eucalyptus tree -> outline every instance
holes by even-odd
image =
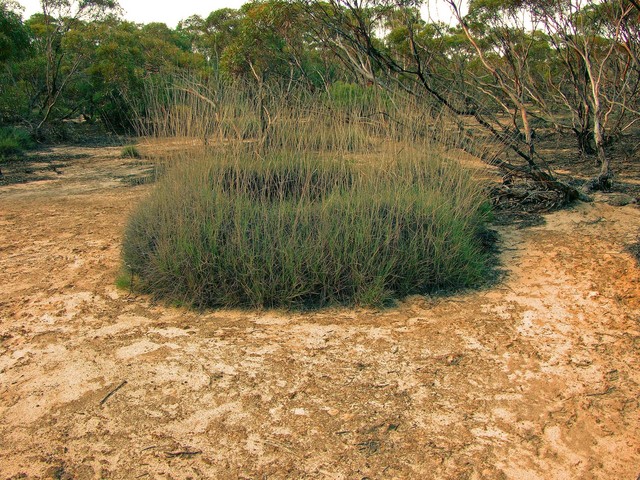
[[[545,101],[533,79],[535,71],[544,60],[540,55],[541,45],[544,52],[544,43],[537,34],[536,19],[529,15],[522,1],[496,2],[492,0],[472,0],[469,4],[467,15],[463,15],[459,3],[455,0],[447,0],[455,17],[472,47],[484,75],[470,75],[473,86],[490,99],[503,114],[511,118],[514,132],[523,135],[527,150],[527,160],[531,165],[536,157],[534,131],[532,124],[533,109],[537,103],[544,105]]]
[[[458,84],[457,73],[446,70],[447,49],[434,50],[434,44],[445,45],[446,34],[435,29],[428,42],[424,41],[429,35],[423,35],[422,23],[416,19],[416,8],[420,6],[420,2],[411,0],[329,0],[325,3],[319,3],[313,0],[304,0],[308,14],[314,18],[317,32],[328,41],[337,45],[348,54],[343,57],[365,76],[383,86],[396,85],[412,95],[424,97],[450,114],[463,134],[461,146],[469,145],[464,138],[471,131],[465,127],[465,121],[474,124],[476,129],[483,130],[526,163],[522,165],[507,155],[493,155],[483,158],[504,171],[527,176],[545,183],[549,188],[558,189],[568,200],[578,197],[575,189],[557,181],[551,173],[542,169],[535,160],[527,142],[519,135],[514,135],[511,121],[505,121],[495,114],[492,108],[488,108],[476,91],[455,88]],[[401,56],[387,47],[377,35],[384,28],[383,20],[391,15],[395,16],[395,23],[403,23],[406,36],[406,48]],[[369,65],[362,58],[370,62],[370,68],[362,68]]]
[[[24,54],[29,47],[30,40],[28,29],[26,29],[22,20],[20,5],[15,2],[7,0],[0,0],[0,64],[17,58]]]
[[[476,97],[463,90],[452,91],[456,76],[441,67],[447,60],[443,47],[438,54],[433,46],[444,43],[444,36],[438,28],[432,30],[431,35],[425,35],[423,22],[419,19],[418,2],[398,2],[382,0],[332,0],[319,4],[310,0],[307,4],[307,11],[315,20],[317,31],[328,42],[337,46],[343,60],[351,63],[353,68],[367,80],[386,86],[395,85],[414,95],[425,96],[457,117],[469,117],[524,159],[529,160],[527,152],[523,151],[510,130],[496,120],[478,101]],[[391,16],[397,30],[402,25],[402,33],[405,37],[403,49],[391,49],[377,34],[383,30],[386,22]],[[506,162],[502,165],[507,168],[516,167]]]
[[[15,2],[4,0],[0,0],[0,123],[14,123],[24,116],[28,103],[28,99],[20,78],[20,63],[29,60],[32,54],[31,41],[31,32],[22,20],[21,7]]]
[[[229,8],[223,8],[211,12],[207,17],[199,20],[199,28],[200,32],[196,44],[197,51],[201,51],[212,65],[216,68],[219,66],[220,60],[223,52],[229,45],[235,41],[240,33],[240,28],[243,14],[240,10]]]
[[[118,13],[120,4],[115,0],[41,0],[42,14],[40,18],[42,23],[39,30],[40,44],[45,61],[45,84],[42,92],[41,113],[34,131],[38,135],[42,127],[48,122],[55,107],[68,84],[77,75],[83,61],[87,58],[88,49],[76,49],[73,56],[64,47],[65,41],[72,37],[74,30],[86,23],[101,19],[111,13]],[[76,36],[72,41],[79,42],[80,38]]]
[[[614,134],[637,121],[639,113],[632,104],[638,97],[639,77],[636,63],[637,39],[628,37],[629,18],[633,13],[637,17],[633,4],[619,0],[605,0],[599,3],[585,2],[578,0],[544,0],[533,4],[534,10],[543,20],[553,42],[569,73],[566,77],[575,92],[580,92],[572,98],[580,101],[579,105],[571,104],[571,97],[564,97],[571,110],[588,114],[586,127],[592,129],[594,145],[601,173],[590,183],[592,188],[609,188],[612,176],[611,159],[606,150],[607,145]],[[631,116],[626,125],[624,121]]]
[[[315,83],[311,70],[317,67],[314,63],[312,44],[313,40],[307,28],[308,20],[298,3],[281,0],[267,0],[269,1],[247,3],[241,7],[239,16],[231,16],[227,10],[212,12],[207,21],[217,25],[210,40],[215,47],[223,71],[233,75],[251,78],[259,83],[271,79],[285,82],[290,85],[302,81],[310,85]]]

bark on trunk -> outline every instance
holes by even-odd
[[[599,175],[586,184],[587,189],[592,191],[597,190],[609,190],[612,185],[612,174],[610,166],[610,159],[606,153],[605,148],[605,142],[602,125],[597,115],[596,114],[594,121],[594,139],[596,144],[597,156],[600,167]],[[596,105],[596,113],[599,105]]]
[[[528,147],[528,155],[529,159],[528,161],[530,168],[537,167],[534,160],[535,154],[535,148],[532,129],[529,121],[529,117],[526,109],[523,104],[520,104],[520,111],[521,117],[523,124],[523,128],[525,136],[525,141]]]
[[[592,143],[593,135],[592,131],[588,130],[573,128],[573,130],[577,140],[579,152],[584,155],[592,155],[596,153],[596,149],[594,148]]]

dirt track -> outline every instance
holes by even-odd
[[[612,207],[601,201],[548,215],[545,225],[524,230],[502,229],[502,261],[509,273],[503,282],[491,289],[441,298],[414,297],[387,311],[335,309],[311,314],[223,311],[200,314],[158,304],[116,289],[121,234],[127,213],[150,188],[125,181],[145,167],[116,158],[117,149],[71,161],[49,180],[0,188],[0,478],[131,479],[243,478],[588,479],[637,479],[640,465],[640,270],[624,249],[640,232],[640,209],[634,206]]]

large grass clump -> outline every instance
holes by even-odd
[[[162,297],[200,307],[279,307],[296,308],[340,304],[381,305],[393,298],[479,284],[487,274],[487,259],[479,237],[488,211],[481,190],[470,174],[455,162],[445,160],[432,149],[403,148],[379,152],[368,162],[355,155],[285,149],[255,150],[251,144],[240,143],[211,150],[177,163],[131,216],[125,233],[124,260],[138,287]]]

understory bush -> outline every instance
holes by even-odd
[[[19,156],[25,151],[34,147],[34,142],[30,134],[25,130],[15,127],[0,127],[0,160],[3,160]]]
[[[148,198],[139,205],[127,224],[123,250],[124,262],[140,290],[198,307],[271,307],[304,308],[336,304],[381,305],[396,297],[476,285],[485,279],[488,267],[479,236],[487,215],[487,203],[477,182],[456,162],[442,158],[433,148],[403,148],[378,152],[367,162],[332,151],[320,152],[276,148],[258,151],[251,144],[240,143],[206,151],[195,158],[185,158],[170,169]]]

